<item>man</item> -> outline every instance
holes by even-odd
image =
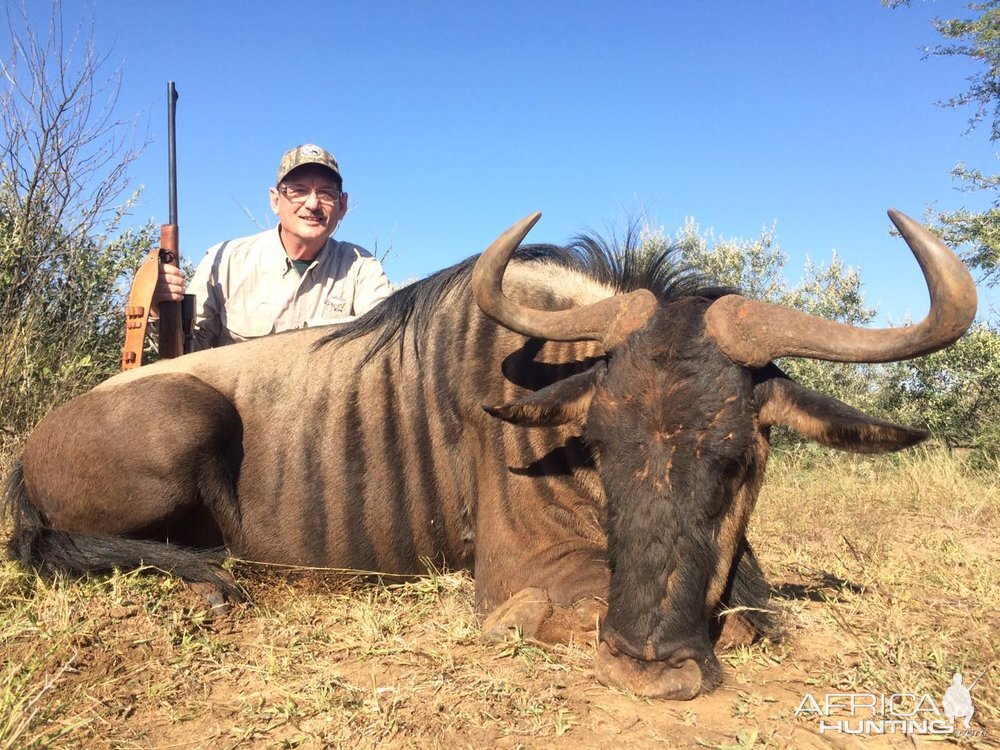
[[[349,320],[368,311],[391,293],[390,285],[378,260],[360,246],[333,240],[332,235],[347,210],[348,202],[338,164],[330,152],[309,143],[289,150],[281,159],[275,186],[269,189],[271,207],[278,218],[278,226],[255,235],[225,242],[210,248],[195,273],[188,290],[195,298],[192,351],[230,344],[285,330]],[[152,307],[155,316],[161,301],[182,299],[185,289],[183,276],[177,266],[163,265]]]

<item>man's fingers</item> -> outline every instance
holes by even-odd
[[[182,282],[178,284],[161,279],[156,285],[154,293],[154,299],[159,302],[164,301],[179,301],[183,299],[184,293],[184,287]]]
[[[171,264],[163,264],[160,271],[154,296],[157,302],[166,301],[179,301],[183,299],[185,286],[184,278],[179,268]]]
[[[163,287],[157,285],[154,295],[154,299],[159,302],[166,301],[180,301],[184,298],[183,288],[171,287]]]

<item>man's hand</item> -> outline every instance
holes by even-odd
[[[165,263],[161,267],[151,305],[151,315],[159,318],[159,306],[161,302],[179,301],[183,299],[185,287],[184,277],[177,266]]]

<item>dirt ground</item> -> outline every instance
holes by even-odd
[[[201,618],[199,598],[178,585],[128,579],[117,582],[117,592],[94,591],[89,602],[70,590],[59,615],[74,637],[54,650],[46,673],[52,682],[41,701],[53,700],[47,735],[69,728],[65,736],[39,739],[38,746],[111,748],[422,747],[608,747],[811,748],[908,747],[926,743],[899,735],[858,739],[849,735],[819,734],[817,717],[794,716],[805,695],[837,690],[836,674],[857,667],[861,654],[836,633],[827,632],[819,616],[832,605],[806,598],[792,602],[796,620],[785,642],[737,649],[724,654],[725,681],[717,691],[689,702],[647,701],[600,686],[590,670],[591,646],[544,648],[528,642],[489,645],[480,643],[471,606],[472,583],[463,575],[448,575],[436,581],[383,588],[354,588],[315,579],[288,582],[265,576],[253,580],[255,602],[211,623]],[[963,743],[982,747],[997,727],[976,722],[976,729],[988,733]],[[785,589],[811,592],[821,599],[824,590],[799,581]]]

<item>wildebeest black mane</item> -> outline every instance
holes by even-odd
[[[639,233],[632,227],[622,241],[608,240],[596,235],[578,235],[566,246],[546,244],[523,245],[514,255],[514,260],[525,262],[549,262],[580,272],[622,293],[648,288],[662,303],[693,296],[715,299],[734,290],[717,285],[692,267],[678,260],[679,249],[672,244],[657,252],[650,252],[643,247]],[[417,357],[420,353],[420,341],[442,298],[451,288],[468,288],[473,267],[479,256],[475,255],[397,291],[362,317],[338,327],[315,344],[318,348],[335,341],[348,341],[364,336],[375,336],[369,354],[374,355],[398,338],[402,348],[403,334],[412,327]]]

